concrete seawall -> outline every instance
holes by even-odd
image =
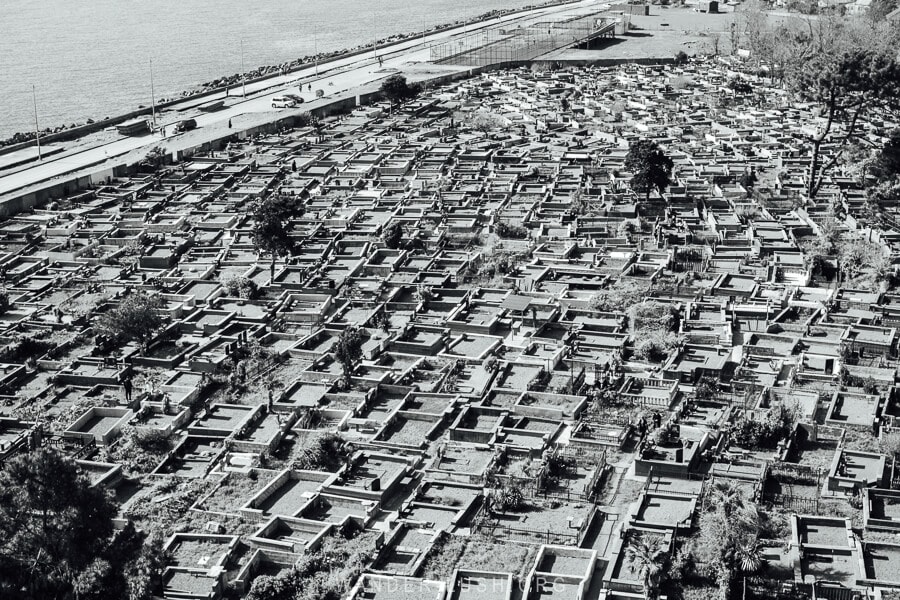
[[[104,160],[55,181],[36,190],[6,198],[0,202],[0,216],[7,217],[84,189],[105,183],[108,179],[126,175],[140,161],[126,160],[111,164]],[[292,127],[300,117],[301,111],[259,125],[239,130],[225,130],[222,134],[207,139],[198,144],[177,149],[171,155],[172,161],[188,158],[196,153],[219,149],[235,136],[241,139],[261,134],[274,133],[286,127]],[[350,112],[358,106],[364,106],[380,99],[381,93],[377,85],[368,85],[352,93],[344,94],[324,104],[312,108],[307,112],[321,118]],[[472,69],[416,81],[430,85],[438,85],[466,78],[488,69],[482,68]],[[92,166],[105,165],[92,171]]]
[[[108,179],[127,175],[140,160],[126,160],[124,156],[120,162],[103,166],[91,172],[92,165],[88,165],[76,172],[33,190],[19,195],[13,194],[0,201],[0,216],[7,217],[84,189],[105,183]],[[172,152],[170,161],[182,160],[200,152],[219,149],[236,136],[241,139],[260,134],[274,133],[286,127],[293,127],[303,111],[296,112],[253,127],[236,130],[224,130],[222,134],[208,138],[197,144],[180,148]],[[321,118],[350,112],[358,106],[365,106],[381,99],[381,93],[378,86],[371,84],[360,88],[351,93],[346,93],[326,103],[310,108],[307,112]],[[526,66],[546,60],[501,63],[484,67],[474,67],[457,72],[428,78],[414,79],[419,83],[436,86],[467,78],[486,72]],[[674,62],[671,58],[619,58],[588,61],[601,66],[612,66],[631,63],[648,64],[670,64]],[[105,160],[92,166],[110,162]]]
[[[42,144],[68,141],[91,134],[141,116],[149,116],[152,112],[152,107],[144,107],[101,120],[45,135],[40,137]],[[156,109],[160,111],[173,108],[177,110],[179,105],[211,97],[235,88],[234,84],[206,90],[202,92],[156,104]],[[335,54],[319,64],[320,69],[328,69],[328,63],[365,54],[373,51],[373,45],[367,45],[362,47]],[[246,80],[246,84],[254,84],[311,68],[314,63],[303,63],[282,73],[274,72]],[[578,0],[558,0],[556,1],[509,11],[504,15],[514,15],[545,7],[562,6],[576,2]],[[34,139],[25,142],[0,147],[0,154],[6,154],[37,145]],[[427,31],[426,35],[438,34],[469,25],[446,24],[437,26]],[[404,43],[416,38],[420,33],[414,33],[404,38],[381,46],[379,50],[389,50],[393,46]],[[476,21],[480,23],[488,23],[493,17]]]

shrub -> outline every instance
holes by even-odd
[[[498,512],[515,512],[524,509],[526,505],[524,495],[520,487],[515,484],[504,484],[497,488],[491,489],[488,499],[491,510]]]
[[[731,431],[732,440],[738,445],[749,448],[775,448],[779,442],[789,436],[794,424],[794,412],[782,407],[771,409],[763,419],[757,419],[749,418],[745,413],[740,420],[732,426]]]
[[[341,436],[335,433],[326,433],[313,437],[300,451],[294,460],[293,468],[301,470],[318,470],[335,471],[341,466],[348,455],[348,451]]]
[[[258,292],[258,287],[256,283],[244,276],[236,274],[227,274],[222,278],[221,283],[228,297],[236,297],[244,299],[250,299],[255,298]]]
[[[510,225],[504,222],[499,222],[496,229],[498,237],[504,238],[523,239],[528,238],[528,231],[525,227],[517,225]]]

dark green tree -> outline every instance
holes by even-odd
[[[747,197],[750,197],[755,186],[757,182],[758,178],[754,170],[743,171],[738,180],[739,184],[744,187],[747,192]]]
[[[342,366],[346,383],[349,384],[353,368],[358,360],[362,357],[362,350],[363,338],[361,333],[356,327],[350,326],[342,331],[335,345],[335,356]]]
[[[280,197],[272,196],[257,203],[253,211],[253,241],[255,249],[261,254],[267,254],[271,256],[270,269],[270,280],[274,281],[275,265],[278,257],[288,255],[294,250],[295,244],[290,234],[290,218],[293,212],[292,207]]]
[[[396,249],[400,247],[403,238],[404,232],[402,224],[396,221],[392,221],[382,232],[382,239],[386,246],[391,249]]]
[[[878,153],[875,159],[869,167],[869,172],[880,182],[890,181],[900,175],[900,129],[894,129],[890,134],[888,140],[883,148]]]
[[[71,460],[54,451],[42,449],[8,459],[0,473],[0,597],[32,600],[53,598],[57,599],[103,597],[119,597],[115,592],[122,589],[117,574],[139,549],[139,544],[126,549],[116,543],[112,520],[118,510],[101,488],[94,487]]]
[[[826,123],[811,136],[811,158],[807,186],[807,197],[816,197],[830,169],[838,162],[854,136],[858,133],[859,125],[873,111],[896,106],[900,100],[900,64],[892,53],[836,43],[832,44],[821,43],[818,50],[791,72],[788,78],[789,85],[802,99],[817,103],[820,107]],[[823,162],[822,146],[831,146],[835,148],[828,159]]]
[[[161,311],[163,305],[162,300],[158,295],[152,295],[141,290],[131,294],[121,301],[117,307],[101,315],[95,325],[95,332],[120,342],[137,341],[145,352],[149,343],[165,324],[166,320]]]
[[[674,164],[671,158],[666,155],[656,142],[649,140],[641,140],[631,145],[625,159],[625,168],[633,174],[630,184],[633,190],[644,193],[647,200],[652,190],[657,189],[661,194],[671,182],[671,177]]]
[[[397,105],[414,98],[421,93],[421,86],[418,84],[409,84],[404,76],[399,74],[395,74],[385,79],[381,86],[380,90],[390,102],[392,110],[396,104]]]
[[[753,92],[753,86],[748,82],[740,78],[736,77],[729,80],[728,87],[733,93],[742,95],[749,94]]]

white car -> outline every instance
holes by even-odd
[[[293,98],[285,96],[276,96],[272,98],[272,108],[294,108],[297,104],[296,100]]]

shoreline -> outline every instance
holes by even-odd
[[[399,34],[350,48],[300,57],[277,65],[262,65],[246,72],[227,75],[197,85],[171,97],[163,97],[155,104],[158,110],[177,103],[223,92],[245,83],[249,84],[308,68],[317,62],[322,64],[394,45],[425,35],[429,35],[472,24],[486,22],[504,15],[510,15],[542,8],[573,3],[578,0],[549,0],[541,3],[532,3],[513,10],[492,10],[478,15],[469,20],[435,25],[422,31]],[[145,112],[149,113],[152,107],[141,105],[134,109],[98,119],[90,118],[83,122],[44,128],[37,134],[33,131],[17,132],[6,138],[0,140],[0,154],[6,154],[36,145],[36,140],[47,143],[66,141],[78,138],[86,132],[78,131],[83,128],[95,129],[97,125],[109,126]]]

